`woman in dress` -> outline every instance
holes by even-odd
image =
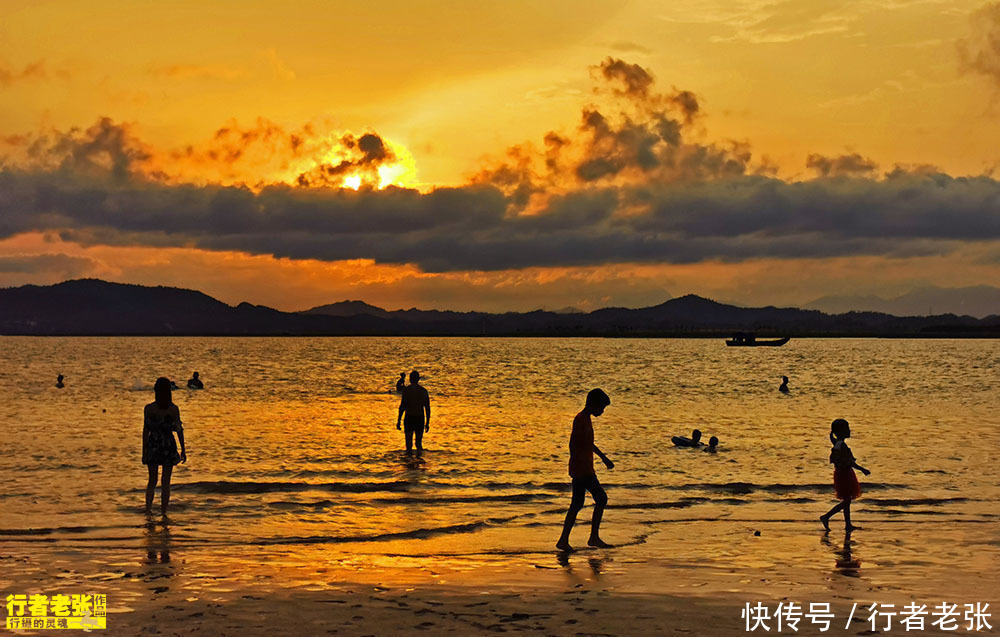
[[[177,406],[172,403],[171,380],[161,376],[154,384],[155,401],[144,407],[144,417],[142,461],[148,467],[148,479],[145,502],[145,513],[150,516],[157,480],[158,468],[162,466],[161,511],[166,516],[170,495],[170,482],[173,466],[181,462],[186,462],[186,454],[183,430]],[[180,442],[180,454],[174,436],[175,431]]]

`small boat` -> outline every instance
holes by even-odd
[[[758,340],[751,334],[735,334],[732,339],[726,341],[726,346],[745,346],[749,347],[764,346],[781,346],[787,343],[790,339],[786,337],[780,339],[770,340]]]

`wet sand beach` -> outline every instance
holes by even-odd
[[[48,592],[101,591],[109,595],[108,627],[112,634],[203,635],[277,634],[389,635],[418,633],[483,634],[510,632],[569,635],[747,635],[743,609],[761,603],[773,610],[780,603],[796,602],[805,610],[814,602],[829,603],[833,616],[828,634],[873,634],[868,607],[874,603],[901,607],[911,602],[931,606],[943,600],[997,603],[996,591],[982,588],[992,577],[995,560],[978,572],[958,567],[951,578],[931,582],[918,576],[919,565],[904,567],[888,561],[856,533],[851,541],[855,559],[845,561],[841,537],[822,538],[814,530],[779,521],[759,525],[739,568],[722,557],[710,562],[682,553],[675,559],[659,558],[645,542],[606,550],[584,550],[568,555],[526,550],[505,555],[457,553],[442,544],[422,545],[414,541],[389,543],[382,554],[332,555],[327,548],[234,548],[225,553],[175,550],[160,529],[152,531],[142,551],[97,549],[85,552],[48,548],[2,555],[4,589]],[[823,566],[797,565],[773,557],[775,550],[798,537],[822,549]],[[676,521],[678,534],[700,537],[712,523]],[[796,634],[821,634],[819,625],[803,618]],[[928,634],[949,633],[927,622]],[[979,539],[988,542],[992,530]]]

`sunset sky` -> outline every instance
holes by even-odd
[[[389,308],[517,310],[651,305],[688,292],[745,305],[800,305],[829,294],[897,295],[925,285],[956,287],[1000,282],[1000,12],[1000,3],[926,0],[802,1],[466,2],[76,2],[7,0],[0,5],[0,287],[84,277],[198,289],[229,303],[248,301],[293,311],[349,298]]]

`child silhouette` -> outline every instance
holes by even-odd
[[[838,418],[832,422],[831,427],[830,439],[833,446],[830,453],[830,463],[834,464],[834,484],[836,496],[842,501],[824,515],[820,516],[820,520],[826,530],[830,531],[829,522],[830,518],[838,512],[843,511],[845,522],[845,530],[849,532],[858,528],[851,524],[850,511],[851,501],[861,496],[861,490],[854,469],[858,469],[866,476],[870,475],[870,471],[856,463],[855,457],[846,443],[846,439],[851,436],[848,420]]]

